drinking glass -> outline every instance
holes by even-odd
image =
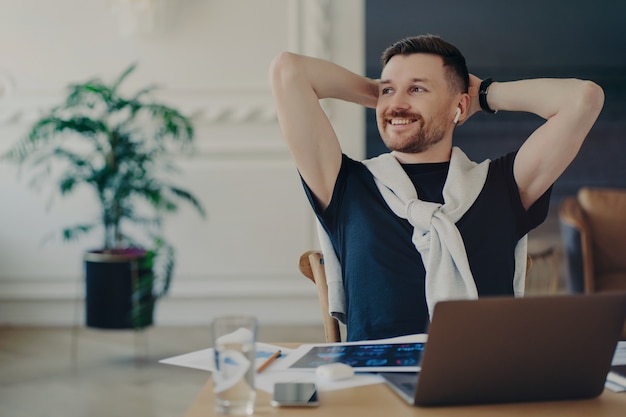
[[[214,383],[214,399],[217,412],[232,415],[249,415],[253,414],[256,395],[254,384],[255,366],[255,348],[257,325],[257,321],[254,317],[242,316],[226,316],[214,319],[212,326],[215,356],[215,371],[213,375]]]

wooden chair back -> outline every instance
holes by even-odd
[[[303,253],[300,257],[299,264],[299,268],[302,274],[313,282],[316,286],[322,314],[326,342],[341,342],[341,336],[339,322],[329,314],[328,289],[324,267],[324,263],[323,256],[321,251],[312,250]]]

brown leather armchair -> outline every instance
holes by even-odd
[[[609,291],[626,291],[626,189],[581,188],[575,197],[566,197],[559,208],[559,218],[569,281],[570,292],[589,293]],[[626,325],[622,337],[626,339]]]

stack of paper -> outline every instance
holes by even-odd
[[[607,377],[605,387],[610,390],[616,392],[622,392],[626,391],[626,341],[620,341],[618,344],[612,363],[611,369]]]
[[[319,345],[311,344],[305,344],[296,349],[288,349],[280,346],[262,343],[256,343],[256,360],[255,365],[257,369],[271,356],[280,349],[283,353],[266,368],[255,376],[255,388],[272,393],[276,382],[315,382],[319,391],[328,391],[372,384],[383,383],[383,378],[373,373],[358,373],[350,378],[342,380],[327,380],[316,376],[315,369],[293,369],[288,367],[293,361],[305,354],[311,348]],[[213,348],[209,348],[158,361],[161,363],[211,371],[215,371],[214,352]],[[426,342],[427,335],[419,334],[368,342],[371,343]],[[346,343],[322,344],[325,346],[358,344],[359,342]]]
[[[345,380],[333,381],[319,380],[313,370],[290,369],[289,365],[308,351],[312,347],[317,345],[310,344],[301,346],[297,349],[288,349],[280,346],[262,343],[256,343],[257,352],[255,364],[257,368],[278,350],[282,351],[280,357],[273,362],[262,372],[256,375],[255,385],[259,389],[272,393],[275,382],[316,382],[320,391],[326,391],[379,383],[383,382],[382,378],[376,374],[364,373],[358,373],[353,377]],[[214,354],[213,348],[209,348],[161,360],[160,363],[168,364],[210,371],[215,371]],[[615,392],[626,392],[626,340],[618,343],[612,363],[611,371],[607,376],[605,388]],[[401,342],[426,342],[426,335],[413,335],[405,337],[381,340],[378,343]],[[327,346],[333,344],[323,344]]]

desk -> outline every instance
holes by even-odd
[[[341,390],[319,392],[320,406],[313,408],[277,408],[270,405],[271,394],[257,389],[257,397],[254,416],[323,417],[373,417],[390,416],[399,417],[410,416],[429,417],[434,416],[457,417],[503,417],[529,416],[606,417],[624,417],[626,413],[626,392],[614,393],[607,390],[599,397],[588,400],[542,402],[487,405],[444,407],[419,407],[409,406],[388,387],[383,383]],[[214,411],[212,382],[210,378],[187,411],[184,417],[201,417],[222,416]],[[298,344],[286,344],[281,345],[292,347]]]
[[[588,400],[488,405],[449,407],[411,407],[401,399],[384,384],[377,384],[354,388],[319,393],[320,405],[315,408],[275,408],[270,405],[270,393],[258,390],[254,416],[325,417],[375,417],[388,416],[401,417],[406,416],[487,417],[546,416],[589,417],[623,417],[626,413],[626,393],[614,393],[606,390],[600,397]],[[212,382],[208,380],[184,417],[201,417],[222,416],[214,411],[213,403]]]

